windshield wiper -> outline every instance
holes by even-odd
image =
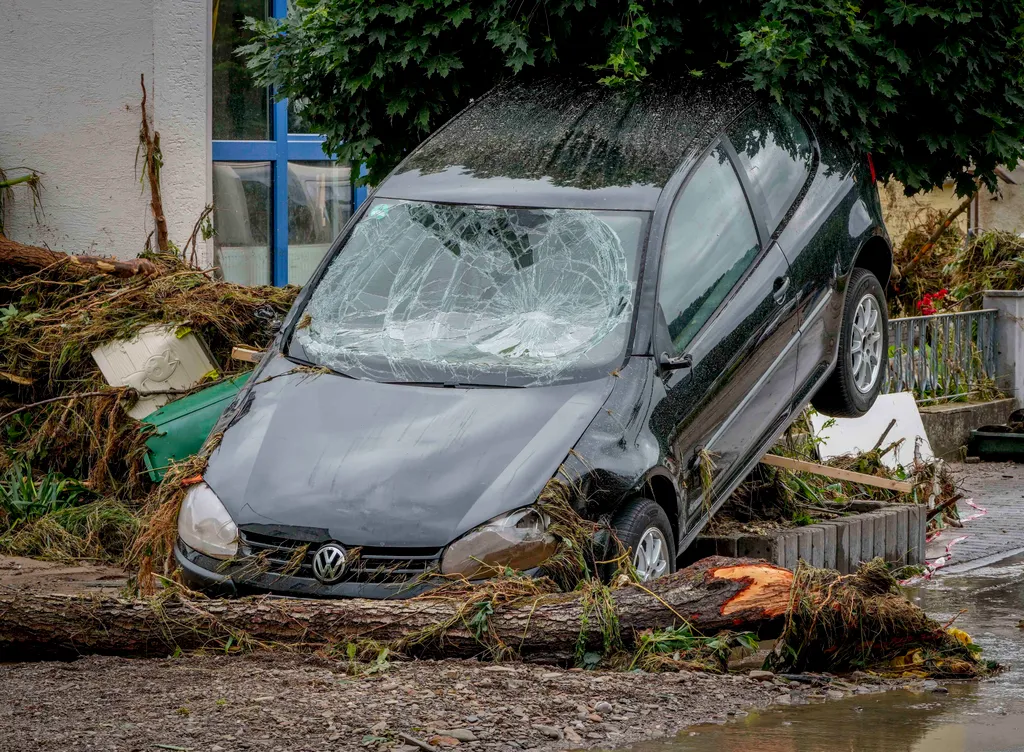
[[[309,361],[287,353],[284,357],[291,362],[303,367],[316,368],[323,368],[333,374],[349,379],[357,380],[357,378],[351,375],[322,364]]]
[[[445,381],[441,382],[427,381],[387,381],[382,383],[394,385],[440,388],[488,389],[518,389],[524,387],[512,385],[465,383],[455,381]]]

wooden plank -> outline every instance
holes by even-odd
[[[832,478],[895,491],[907,494],[913,492],[913,483],[894,480],[806,461],[773,455],[765,455],[760,463],[793,471],[804,472],[821,475]]]
[[[232,359],[246,362],[259,363],[262,358],[264,351],[244,345],[237,345],[232,348],[231,355]]]

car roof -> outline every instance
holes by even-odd
[[[700,150],[753,99],[749,85],[727,76],[660,78],[620,87],[600,83],[592,72],[587,75],[514,79],[501,84],[471,105],[412,152],[379,187],[378,196],[454,203],[616,209],[653,209],[665,185],[687,155]]]

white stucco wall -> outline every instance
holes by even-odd
[[[160,133],[164,165],[162,176],[163,199],[171,240],[181,246],[186,242],[199,216],[207,204],[212,203],[212,123],[210,111],[212,71],[211,66],[211,22],[209,0],[153,0],[155,122]],[[203,265],[213,265],[212,241],[205,243],[199,238],[199,249]]]
[[[145,74],[157,130],[161,135],[165,166],[162,177],[165,210],[172,240],[183,244],[210,193],[209,124],[209,9],[207,0],[0,0],[0,166],[6,169],[24,164],[43,173],[43,217],[37,223],[28,195],[20,190],[7,220],[7,234],[17,240],[61,250],[133,257],[142,249],[153,224],[147,195],[137,177],[135,161],[140,119],[140,74]]]

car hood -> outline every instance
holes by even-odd
[[[243,396],[203,476],[237,523],[326,529],[331,537],[349,546],[441,547],[476,526],[504,512],[533,502],[597,413],[611,391],[611,377],[585,383],[523,388],[446,388],[381,383],[351,379],[339,375],[298,372],[282,358],[258,373],[258,380]]]

